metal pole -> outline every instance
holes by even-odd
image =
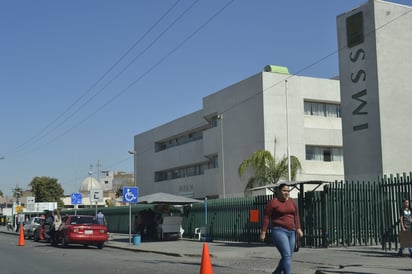
[[[207,197],[205,197],[204,205],[205,209],[205,223],[207,226],[208,220],[208,212],[207,201]]]
[[[221,113],[218,117],[220,120],[220,124],[221,150],[221,166],[222,182],[222,186],[223,198],[225,198],[226,193],[225,180],[225,176],[224,157],[224,148],[223,129],[223,116]]]
[[[129,150],[128,153],[133,155],[134,159],[133,170],[133,176],[134,186],[137,187],[136,182],[135,176],[136,172],[135,173],[136,163],[136,150]]]
[[[133,175],[134,186],[136,187],[135,173],[136,159],[136,150],[129,150],[128,153],[133,155],[134,158]],[[131,244],[131,204],[129,201],[129,244]],[[124,196],[124,193],[123,194]]]
[[[131,244],[131,203],[129,203],[129,244]]]
[[[136,165],[136,151],[133,155],[134,160],[133,169],[133,179],[135,188],[137,186],[136,184],[136,180],[135,176],[136,172],[135,173]]]
[[[288,83],[286,79],[285,82],[285,88],[286,106],[286,132],[287,150],[287,154],[288,172],[288,180],[290,183],[291,179],[291,172],[290,157],[289,138],[289,131],[288,112]]]

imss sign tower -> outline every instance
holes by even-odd
[[[357,180],[374,181],[386,174],[412,171],[411,163],[412,159],[412,58],[412,7],[376,0],[370,0],[363,5],[337,17],[342,120],[343,147],[345,180]]]

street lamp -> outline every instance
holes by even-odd
[[[135,169],[136,165],[136,150],[129,150],[128,153],[132,155],[133,155],[134,159],[133,174],[134,186],[136,187]]]
[[[223,115],[221,114],[216,117],[220,120],[220,128],[221,146],[221,166],[222,182],[223,194],[223,198],[225,198],[226,192],[225,181],[225,177],[224,158],[224,150],[223,131]]]
[[[285,82],[285,88],[286,106],[286,134],[287,150],[287,154],[288,172],[288,180],[290,183],[291,179],[291,171],[290,158],[289,139],[289,131],[288,112],[288,83],[286,79]]]

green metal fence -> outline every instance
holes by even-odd
[[[255,242],[259,241],[260,226],[262,221],[264,208],[267,202],[272,197],[266,196],[258,196],[256,197],[219,199],[209,200],[204,203],[193,204],[183,220],[183,226],[186,237],[194,237],[195,228],[206,228],[207,234],[217,240],[227,241],[250,242]],[[250,210],[259,210],[259,215],[258,222],[250,222]]]
[[[345,246],[364,245],[382,245],[383,250],[398,248],[399,216],[402,199],[411,197],[412,192],[411,173],[393,176],[388,176],[376,182],[336,182],[328,184],[320,191],[309,191],[299,194],[298,203],[303,229],[305,235],[302,244],[309,247]],[[194,229],[204,227],[215,240],[244,242],[259,242],[259,235],[262,222],[264,208],[271,195],[245,198],[234,198],[210,200],[205,204],[195,204],[185,212],[185,217],[183,221],[183,227],[185,231],[185,237],[194,237]],[[259,210],[259,219],[257,223],[250,222],[249,217],[250,210]]]
[[[412,190],[412,173],[386,177],[376,182],[336,182],[327,184],[322,191],[308,191],[299,193],[297,201],[303,229],[305,235],[302,241],[302,246],[313,247],[368,245],[381,245],[385,250],[399,247],[398,235],[399,231],[399,218],[402,198],[411,198]],[[258,242],[265,204],[273,197],[269,196],[259,196],[255,197],[215,199],[185,207],[183,213],[183,220],[184,238],[194,238],[195,228],[204,228],[209,236],[215,240],[241,242]],[[127,233],[129,230],[129,207],[102,208],[107,220],[110,232]],[[132,218],[130,222],[134,222],[135,216],[142,210],[153,206],[137,204],[131,207]],[[258,211],[258,222],[250,222],[250,210]],[[78,210],[79,214],[95,214],[95,208]],[[304,189],[303,184],[299,189]],[[271,241],[269,236],[266,241]],[[65,214],[71,210],[62,212]]]

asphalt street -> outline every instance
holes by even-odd
[[[376,274],[403,274],[412,272],[412,258],[396,256],[396,250],[386,251],[379,246],[354,246],[352,247],[314,248],[302,248],[293,256],[292,273],[303,274],[361,273]],[[248,260],[267,258],[268,261],[273,262],[272,266],[276,264],[280,257],[277,251],[272,245],[253,243],[220,242],[216,241],[206,243],[191,239],[187,239],[164,241],[142,242],[134,244],[134,239],[133,235],[123,234],[110,234],[110,240],[106,242],[105,248],[115,248],[127,250],[134,252],[149,252],[155,254],[161,254],[171,256],[177,256],[181,257],[185,256],[196,257],[201,261],[203,245],[207,245],[209,251],[209,255],[214,267],[214,262],[220,262],[234,258],[239,259],[244,258]],[[13,231],[7,231],[6,226],[0,226],[0,233],[6,233],[20,235]],[[268,267],[266,272],[271,273],[272,270]]]

